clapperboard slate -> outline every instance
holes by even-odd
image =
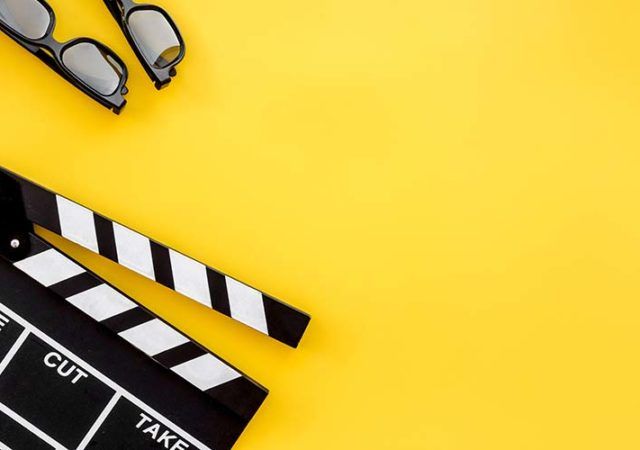
[[[309,316],[302,312],[86,208],[0,168],[0,450],[77,449],[195,449],[230,450],[267,396],[267,390],[218,356],[204,348],[35,234],[33,224],[46,228],[295,348],[309,323]]]

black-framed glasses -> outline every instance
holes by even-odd
[[[167,86],[176,74],[175,66],[181,62],[185,54],[185,43],[176,24],[165,10],[156,5],[135,3],[131,0],[103,0],[118,23],[141,63],[154,83],[157,89]]]
[[[0,0],[0,28],[13,39],[27,49],[75,86],[89,96],[114,112],[119,113],[126,104],[124,97],[128,91],[126,85],[128,73],[124,62],[109,48],[97,41],[86,37],[74,39],[66,42],[58,42],[53,37],[56,20],[53,10],[44,0]]]

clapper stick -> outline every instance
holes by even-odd
[[[83,206],[4,169],[0,167],[0,176],[14,180],[18,185],[27,220],[59,235],[165,286],[290,346],[297,347],[310,321],[310,316],[303,312],[210,267],[147,237]]]

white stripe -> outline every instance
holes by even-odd
[[[119,224],[115,223],[113,225],[118,259],[118,263],[145,276],[155,281],[155,276],[151,252],[150,242],[148,238],[134,231]]]
[[[76,450],[84,450],[111,412],[121,397],[117,392],[111,399],[105,408],[99,416],[77,448]]]
[[[72,304],[84,312],[97,321],[102,321],[134,308],[137,307],[135,303],[108,285],[103,284],[72,296],[66,299]]]
[[[157,318],[152,320],[118,334],[133,345],[147,354],[153,356],[167,350],[183,344],[189,341],[189,339]]]
[[[173,423],[167,418],[106,376],[94,368],[81,358],[62,346],[46,334],[15,313],[0,302],[0,311],[4,312],[14,320],[19,323],[40,339],[57,350],[62,354],[75,361],[84,369],[89,373],[131,402],[136,406],[149,414],[168,428],[173,430],[178,434],[182,435],[195,446],[201,450],[213,450],[179,426]]]
[[[98,251],[98,246],[93,212],[82,206],[63,197],[56,195],[62,236],[76,243],[97,253]]]
[[[6,445],[0,441],[0,450],[13,450],[10,448]]]
[[[57,450],[66,450],[66,448],[45,433],[35,426],[14,412],[5,405],[0,402],[0,411],[21,425],[33,434]]]
[[[170,249],[169,252],[174,282],[174,287],[176,291],[201,303],[211,308],[211,298],[207,279],[206,266],[182,254]]]
[[[213,388],[240,377],[241,375],[222,361],[210,354],[206,354],[197,358],[179,365],[172,368],[172,370],[191,383],[203,391]]]
[[[85,272],[84,269],[54,249],[50,249],[43,252],[27,258],[14,264],[18,268],[40,283],[47,287]]]
[[[25,329],[14,343],[11,348],[7,353],[0,364],[0,374],[2,374],[10,362],[24,343],[29,335],[29,331]]]
[[[268,330],[265,313],[262,293],[229,277],[225,277],[227,286],[231,313],[231,317],[249,326],[268,335]]]

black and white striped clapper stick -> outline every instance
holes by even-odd
[[[297,347],[310,321],[310,316],[303,312],[185,255],[159,243],[129,228],[111,220],[83,206],[4,169],[0,168],[0,176],[9,177],[18,183],[27,220],[59,235],[186,296],[292,347]]]

